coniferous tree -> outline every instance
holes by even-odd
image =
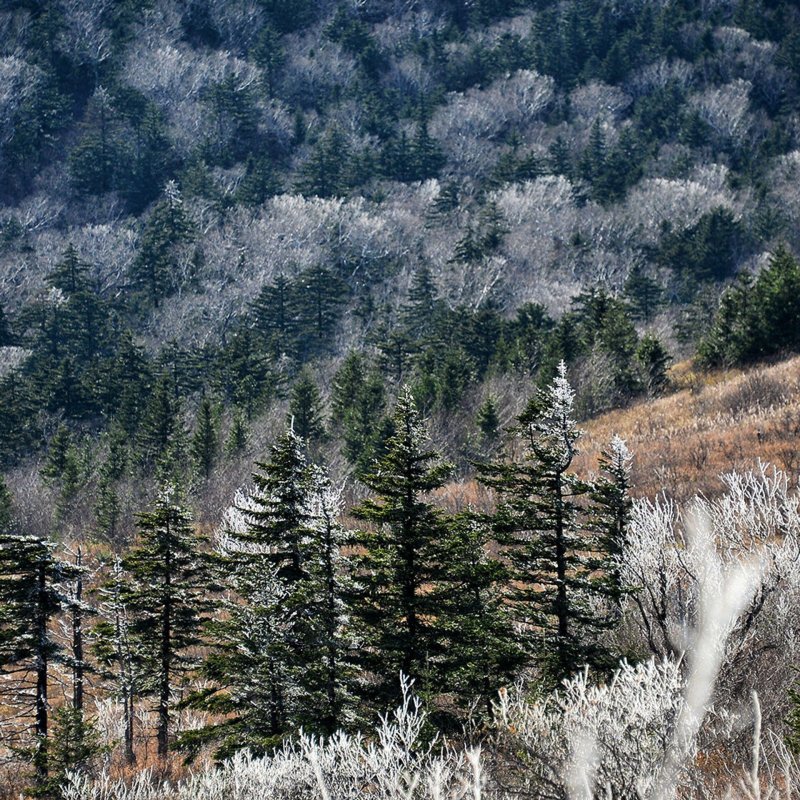
[[[148,467],[162,466],[168,469],[180,465],[182,456],[186,443],[186,432],[183,424],[181,403],[178,398],[174,380],[166,371],[158,380],[153,389],[139,429],[137,445],[144,465]]]
[[[138,514],[139,540],[121,562],[128,576],[122,594],[131,618],[131,629],[136,638],[144,674],[143,690],[156,699],[158,756],[163,759],[167,757],[170,741],[170,721],[174,692],[180,681],[194,665],[191,652],[201,641],[201,627],[208,607],[209,571],[207,559],[201,551],[202,539],[194,532],[190,515],[181,504],[174,487],[166,486],[159,494],[153,510]]]
[[[241,411],[236,410],[233,415],[229,432],[225,445],[225,451],[228,456],[232,456],[238,454],[245,448],[248,438],[248,431],[244,415]]]
[[[479,699],[489,718],[493,715],[493,703],[498,690],[512,682],[527,659],[514,627],[504,595],[509,578],[508,568],[501,560],[491,555],[489,548],[493,535],[489,524],[466,512],[450,521],[438,555],[444,567],[441,585],[434,591],[439,625],[446,644],[439,676],[441,691],[455,693],[459,703],[468,708]]]
[[[554,686],[585,663],[606,667],[608,656],[597,635],[609,622],[593,610],[592,599],[601,592],[593,580],[594,567],[605,555],[605,543],[589,527],[583,502],[592,488],[571,471],[580,434],[572,417],[574,393],[567,380],[565,364],[561,362],[555,379],[546,389],[540,390],[519,418],[516,435],[523,448],[521,459],[510,463],[498,462],[481,466],[482,480],[500,494],[495,523],[498,538],[503,543],[512,569],[509,596],[519,622],[526,630],[546,679]]]
[[[305,270],[298,278],[296,288],[300,327],[301,354],[304,360],[313,355],[330,350],[333,343],[333,337],[344,307],[348,290],[346,284],[329,268],[318,265]]]
[[[196,428],[191,445],[191,450],[197,470],[203,478],[208,479],[216,462],[218,451],[218,435],[216,415],[211,401],[208,397],[204,397],[199,408]]]
[[[376,495],[353,510],[353,515],[371,525],[356,535],[356,542],[362,552],[356,559],[357,580],[360,587],[354,609],[358,617],[363,646],[360,655],[361,665],[372,677],[371,690],[382,708],[399,697],[398,678],[400,672],[416,680],[415,689],[423,694],[435,687],[435,674],[441,654],[442,642],[436,619],[437,610],[431,590],[441,578],[441,563],[438,558],[437,544],[445,536],[446,522],[442,513],[424,498],[427,494],[443,485],[451,471],[450,465],[441,462],[437,453],[426,448],[427,434],[409,388],[403,387],[392,416],[393,432],[386,442],[385,451],[362,476],[361,481]]]
[[[202,669],[215,686],[191,699],[192,704],[224,713],[225,721],[183,739],[186,747],[191,749],[204,740],[217,740],[219,757],[245,747],[258,752],[267,751],[301,726],[329,733],[344,723],[348,696],[349,669],[345,661],[343,579],[340,568],[342,533],[335,518],[338,509],[325,479],[306,461],[304,442],[290,429],[272,448],[270,461],[256,465],[254,493],[237,497],[237,506],[229,513],[222,548],[223,567],[239,599],[226,606],[226,617],[213,622],[214,646]]]
[[[326,434],[323,419],[322,403],[319,391],[308,370],[304,369],[292,389],[289,406],[289,414],[290,422],[295,433],[306,443],[312,444],[324,438]]]
[[[136,759],[134,743],[135,700],[144,688],[144,650],[140,645],[132,628],[132,620],[127,601],[128,579],[120,558],[115,558],[108,578],[98,590],[98,601],[97,608],[100,621],[93,627],[93,649],[101,676],[112,682],[113,694],[122,702],[123,716],[123,744],[125,761],[132,765]]]
[[[642,338],[636,350],[636,358],[644,375],[644,384],[650,396],[655,396],[662,393],[667,387],[669,383],[667,372],[671,358],[665,347],[655,335],[645,334]]]
[[[157,306],[167,297],[177,290],[183,280],[177,261],[177,251],[180,246],[190,241],[192,234],[192,225],[183,208],[183,203],[179,190],[174,182],[170,181],[167,185],[164,198],[154,209],[143,231],[138,254],[131,267],[131,278],[150,303]]]
[[[648,323],[661,304],[663,295],[663,289],[657,281],[646,274],[640,264],[636,264],[631,270],[625,282],[624,289],[625,295],[632,308],[635,317]]]
[[[18,535],[8,529],[0,532],[0,672],[7,677],[15,689],[15,696],[3,702],[22,702],[23,708],[16,712],[22,717],[32,717],[33,746],[32,753],[37,789],[46,789],[49,772],[48,753],[50,710],[48,696],[51,664],[63,657],[63,648],[52,632],[51,621],[65,607],[66,601],[63,584],[72,577],[73,567],[56,556],[53,544],[33,536]]]
[[[484,444],[491,446],[496,440],[498,436],[500,427],[500,421],[495,401],[492,396],[488,396],[478,409],[476,420],[477,425],[482,437]]]
[[[251,305],[256,329],[264,339],[269,352],[276,358],[285,354],[293,358],[298,356],[300,326],[297,293],[296,288],[285,275],[279,274],[272,283],[264,286],[256,299]]]
[[[599,478],[593,482],[591,493],[591,523],[601,540],[601,558],[597,565],[600,572],[601,588],[615,612],[626,589],[623,585],[620,576],[620,558],[623,552],[630,525],[632,502],[630,495],[632,457],[623,439],[614,435],[609,446],[601,451],[599,458]]]

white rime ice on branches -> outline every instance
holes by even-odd
[[[427,719],[418,700],[412,696],[410,681],[403,679],[403,703],[393,714],[383,718],[370,740],[362,736],[337,733],[326,741],[302,735],[297,742],[286,745],[271,757],[253,758],[245,753],[236,754],[219,770],[200,773],[180,782],[156,784],[151,773],[141,772],[130,785],[102,776],[94,782],[84,775],[73,775],[64,791],[64,800],[223,800],[355,800],[366,797],[379,800],[481,800],[483,779],[478,751],[440,748],[436,740],[426,742],[421,735]]]

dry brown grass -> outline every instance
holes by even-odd
[[[800,466],[800,356],[783,362],[742,371],[722,371],[700,375],[686,362],[676,365],[671,376],[677,390],[672,394],[605,414],[584,424],[585,433],[576,467],[580,473],[596,468],[598,454],[615,433],[623,437],[634,455],[633,472],[634,493],[639,496],[653,496],[663,490],[680,501],[697,493],[713,495],[723,489],[718,476],[733,469],[752,468],[760,459],[796,475]]]
[[[584,434],[579,444],[581,452],[575,462],[575,470],[583,476],[597,470],[597,456],[616,433],[624,438],[634,456],[632,474],[634,496],[651,496],[663,491],[677,500],[684,500],[698,493],[713,496],[722,490],[721,473],[754,467],[760,459],[797,476],[800,471],[800,356],[780,363],[744,370],[731,370],[701,373],[694,370],[690,362],[682,362],[674,366],[670,375],[675,391],[663,397],[639,402],[624,409],[609,412],[580,424]],[[487,511],[493,506],[491,493],[470,479],[449,485],[437,493],[437,501],[449,510],[460,510],[467,506]]]

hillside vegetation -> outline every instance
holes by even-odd
[[[798,489],[800,453],[800,9],[791,0],[358,0],[6,0],[0,9],[0,795],[85,800],[421,798],[789,798],[800,780]]]

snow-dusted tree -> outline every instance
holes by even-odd
[[[599,458],[600,477],[592,484],[591,522],[595,531],[601,538],[603,560],[597,563],[602,572],[607,597],[615,604],[619,602],[625,589],[619,573],[619,560],[624,547],[630,524],[632,501],[630,494],[632,457],[623,439],[615,434],[608,447],[601,451]]]
[[[481,467],[482,480],[499,493],[494,523],[498,539],[504,544],[513,571],[509,597],[535,649],[535,656],[549,682],[555,684],[587,663],[608,667],[608,653],[597,634],[610,623],[595,602],[603,594],[602,581],[595,572],[606,555],[607,542],[592,529],[584,500],[592,488],[571,471],[580,433],[573,418],[574,393],[568,381],[563,361],[553,382],[535,395],[517,422],[516,439],[522,447],[521,457],[512,461],[498,461]]]
[[[344,535],[336,519],[339,501],[320,472],[306,461],[304,441],[290,429],[272,447],[269,462],[257,464],[253,492],[237,494],[235,506],[229,510],[219,539],[223,569],[234,592],[225,606],[225,615],[212,623],[213,648],[202,670],[213,686],[196,694],[191,704],[227,715],[221,722],[184,737],[184,744],[190,748],[207,739],[219,742],[217,753],[221,757],[244,747],[261,753],[277,745],[284,736],[303,727],[329,733],[344,724],[350,672],[345,662],[344,606],[340,546]]]
[[[192,651],[201,641],[200,635],[204,617],[209,606],[210,572],[207,558],[202,551],[202,538],[193,531],[191,517],[179,498],[176,487],[167,485],[160,493],[152,510],[138,515],[139,540],[121,562],[128,575],[122,594],[131,615],[131,625],[144,667],[145,679],[141,689],[156,698],[158,718],[157,729],[158,757],[167,758],[170,741],[170,720],[174,692],[180,681],[194,665]]]
[[[397,676],[401,672],[415,679],[420,690],[426,692],[434,685],[436,663],[441,655],[441,632],[436,622],[437,608],[431,588],[441,579],[442,568],[437,547],[447,532],[443,514],[425,498],[427,494],[443,485],[451,471],[450,465],[441,462],[438,453],[427,448],[428,436],[410,389],[403,387],[392,416],[393,432],[385,446],[385,453],[377,459],[360,479],[377,496],[365,501],[353,511],[354,516],[370,524],[370,528],[354,535],[361,552],[355,559],[359,590],[354,608],[363,642],[361,665],[371,677],[369,690],[385,709],[387,699],[398,698]]]

